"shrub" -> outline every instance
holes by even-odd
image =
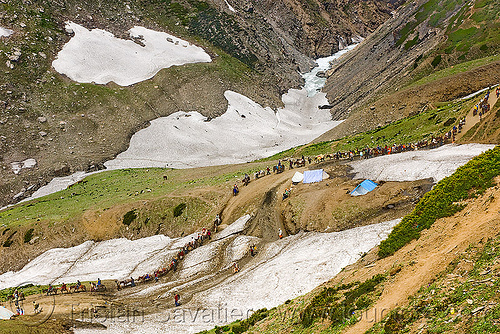
[[[34,228],[29,228],[31,229],[27,230],[24,236],[24,243],[29,243],[31,240],[33,236]]]
[[[441,61],[441,57],[442,59],[441,55],[437,55],[433,60],[432,63],[431,63],[434,68],[438,66]]]
[[[244,322],[238,322],[232,326],[232,330],[235,334],[239,334],[243,333],[248,330],[249,326],[248,323]]]
[[[183,212],[187,205],[185,204],[187,203],[180,203],[180,204],[176,206],[173,210],[173,216],[176,217],[180,216]]]
[[[136,210],[130,210],[124,215],[123,220],[123,224],[127,226],[129,226],[137,217]]]
[[[448,127],[452,125],[456,120],[456,119],[457,118],[453,117],[445,121],[443,125],[446,127]]]
[[[421,54],[415,59],[414,64],[414,69],[418,67],[418,62],[422,59],[423,55]]]
[[[340,285],[334,288],[324,288],[322,292],[315,296],[307,307],[300,313],[300,319],[302,326],[306,328],[312,325],[315,319],[323,319],[330,318],[332,328],[339,325],[350,319],[355,311],[367,308],[372,302],[369,294],[376,290],[378,284],[385,280],[385,276],[378,274],[362,283],[358,282],[354,282]]]
[[[415,35],[414,39],[407,41],[404,46],[405,50],[407,50],[409,49],[418,43],[419,39],[419,35],[417,31],[416,37]]]
[[[428,229],[437,219],[450,216],[463,209],[462,205],[456,203],[481,193],[493,185],[493,178],[500,175],[500,145],[478,156],[456,170],[454,174],[441,180],[431,191],[424,195],[411,213],[404,217],[400,223],[395,227],[386,240],[382,241],[379,247],[379,256],[384,257],[391,255],[411,241],[418,238],[422,229]]]
[[[3,243],[3,247],[10,247],[12,245],[13,241],[9,239],[8,239]]]

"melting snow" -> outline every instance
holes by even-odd
[[[40,188],[35,192],[33,193],[31,197],[24,200],[25,201],[37,198],[65,189],[69,186],[79,181],[92,174],[93,173],[87,173],[80,171],[71,175],[63,177],[56,177],[51,180],[48,184]]]
[[[230,11],[231,9],[232,12],[236,12],[236,10],[229,4],[227,0],[224,0]]]
[[[100,29],[89,30],[73,22],[67,22],[67,29],[72,30],[75,34],[59,53],[52,65],[57,72],[67,75],[71,79],[78,82],[104,84],[112,81],[123,86],[131,85],[151,78],[163,68],[190,63],[205,62],[210,62],[211,58],[203,49],[171,35],[136,26],[128,31],[131,37],[139,39],[143,46],[133,41],[116,38],[113,34]]]
[[[32,168],[37,165],[35,164],[37,163],[35,159],[29,158],[31,159],[27,159],[21,162],[12,162],[11,165],[12,169],[14,174],[19,174],[23,168]]]
[[[307,143],[341,122],[332,120],[328,110],[319,110],[318,106],[328,103],[325,93],[318,94],[312,98],[308,98],[305,90],[292,89],[282,97],[285,107],[276,112],[269,108],[264,108],[243,95],[227,90],[224,95],[229,103],[226,113],[208,122],[204,116],[197,112],[178,112],[171,115],[153,120],[148,128],[138,131],[131,139],[129,148],[114,159],[105,163],[106,168],[112,169],[138,167],[163,167],[184,168],[247,162],[275,154],[295,146]]]
[[[153,265],[145,270],[151,270],[158,267],[158,261],[149,261],[151,257],[162,258],[157,254],[165,248],[171,250],[172,239],[162,235],[158,235],[132,241],[124,238],[115,239],[99,242],[87,241],[80,245],[69,248],[55,248],[45,252],[27,264],[24,268],[17,272],[8,272],[0,275],[0,289],[19,285],[25,282],[34,282],[41,284],[68,282],[76,282],[76,280],[119,279],[129,277],[138,265],[146,261]]]
[[[436,182],[454,173],[457,168],[465,164],[473,158],[489,149],[493,149],[495,145],[473,144],[458,145],[452,144],[448,144],[436,149],[429,150],[413,151],[390,155],[382,156],[350,163],[357,178],[388,181],[411,181],[428,178],[433,178]]]
[[[245,317],[253,311],[263,307],[271,308],[298,296],[306,293],[335,276],[344,267],[358,260],[364,254],[385,239],[392,229],[401,219],[352,229],[346,231],[331,233],[321,233],[313,232],[301,233],[273,242],[258,250],[258,254],[242,267],[240,272],[205,290],[194,294],[188,303],[178,308],[147,316],[139,322],[107,322],[107,333],[192,333],[228,323]],[[187,255],[179,273],[179,277],[193,277],[196,272],[193,268],[201,266],[198,270],[205,272],[209,270],[207,262],[215,261],[216,254],[214,250],[220,247],[220,240],[194,250]],[[224,254],[223,271],[234,260],[240,259],[248,253],[248,246],[256,241],[256,237],[238,236],[228,246]],[[168,283],[152,285],[138,294],[144,298],[156,298],[159,290],[172,289],[157,298],[170,298],[180,288]],[[184,287],[206,282],[212,276],[206,276],[187,283]],[[76,333],[93,333],[98,331],[90,330],[76,330]]]
[[[0,26],[0,37],[7,37],[13,34],[13,30],[12,30],[5,28],[4,28]]]
[[[269,108],[264,108],[246,97],[231,91],[224,92],[229,104],[226,114],[210,121],[197,112],[178,112],[172,115],[154,120],[149,127],[138,132],[132,137],[129,149],[104,165],[110,169],[146,167],[166,167],[183,168],[244,162],[268,156],[294,146],[307,143],[341,122],[333,122],[328,111],[319,109],[318,106],[328,104],[325,93],[321,93],[309,98],[306,89],[299,90],[291,89],[282,98],[286,107],[275,112]],[[53,179],[49,184],[41,188],[25,201],[59,191],[89,175],[82,172],[78,172],[70,176]],[[314,75],[305,75],[306,85],[316,92],[324,83]],[[329,60],[325,63],[319,59],[322,68],[328,64]],[[345,53],[346,49],[339,52]],[[333,58],[339,57],[333,54]]]
[[[314,68],[309,72],[302,75],[306,83],[304,87],[307,91],[308,96],[312,97],[318,93],[322,88],[326,82],[326,77],[319,77],[316,75],[320,72],[325,72],[331,68],[331,64],[334,60],[339,58],[346,53],[351,50],[355,48],[357,44],[351,44],[346,47],[338,52],[328,57],[320,58],[316,60],[318,66]]]

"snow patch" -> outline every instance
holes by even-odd
[[[72,80],[83,83],[90,83],[105,84],[112,81],[119,85],[128,86],[151,78],[162,69],[177,65],[183,65],[188,63],[211,62],[211,58],[202,48],[192,45],[188,42],[166,33],[152,30],[142,27],[136,26],[128,31],[129,35],[139,41],[119,39],[109,32],[99,29],[89,30],[73,22],[68,22],[65,28],[75,34],[58,54],[52,65],[57,72],[67,75]]]
[[[34,282],[41,284],[68,282],[76,282],[76,280],[119,279],[130,277],[136,268],[142,264],[143,274],[158,268],[161,261],[164,249],[171,250],[170,246],[172,239],[163,235],[157,235],[132,241],[124,238],[109,240],[97,243],[93,241],[88,241],[78,246],[67,248],[56,248],[47,251],[28,263],[24,268],[17,272],[6,272],[0,276],[0,289],[17,286],[24,282]],[[157,261],[151,261],[151,257],[156,257]]]
[[[496,145],[472,144],[459,145],[453,144],[448,144],[436,149],[429,150],[413,151],[390,155],[382,156],[350,163],[356,178],[361,179],[365,179],[389,181],[411,181],[429,178],[433,178],[436,182],[454,173],[457,168],[463,165],[476,156],[494,147]]]
[[[246,307],[256,310],[264,307],[271,308],[283,303],[288,299],[292,299],[306,293],[335,276],[344,267],[357,261],[362,254],[379,244],[381,240],[385,239],[392,229],[400,221],[399,219],[388,222],[356,228],[340,232],[330,233],[319,233],[315,232],[301,233],[274,242],[280,251],[274,256],[266,256],[259,254],[261,261],[257,264],[244,268],[237,274],[232,276],[224,283],[202,292],[194,296],[195,300],[214,307],[222,300],[227,303],[228,309]]]
[[[241,163],[269,156],[298,145],[305,144],[342,122],[332,121],[329,111],[319,109],[318,106],[328,104],[325,93],[321,93],[309,99],[305,90],[292,89],[282,97],[285,107],[274,112],[271,108],[265,108],[243,95],[227,90],[224,95],[229,103],[226,113],[209,121],[198,112],[180,112],[153,120],[150,126],[134,134],[131,139],[129,148],[114,159],[104,164],[109,169],[144,167],[162,167],[185,168],[227,164]]]
[[[21,162],[12,162],[11,165],[12,169],[14,174],[18,174],[20,173],[22,169],[28,168],[32,168],[36,166],[36,162],[37,163],[35,159],[29,158],[31,159],[27,159]]]
[[[466,100],[475,96],[483,92],[488,91],[498,86],[498,84],[495,85],[490,87],[488,87],[484,88],[468,95],[461,98],[459,99],[462,100]]]
[[[335,276],[344,267],[355,262],[365,253],[385,239],[400,219],[392,221],[356,228],[350,230],[332,233],[303,232],[268,244],[237,273],[208,289],[194,294],[187,303],[178,308],[147,316],[140,323],[126,322],[110,322],[106,333],[192,333],[226,324],[238,319],[231,317],[233,310],[244,318],[254,310],[274,307],[288,300],[306,293]],[[248,252],[248,245],[257,238],[245,236],[237,236],[226,249],[224,263],[230,264],[230,259],[238,260],[243,252]],[[168,283],[151,286],[140,292],[141,298],[149,298],[157,294],[159,290],[171,287],[169,291],[162,294],[159,298],[172,298],[174,292],[179,291],[180,286],[174,287]],[[192,259],[192,265],[203,261],[215,261],[214,252],[205,252],[213,256],[197,254]],[[209,280],[210,276],[206,276],[187,283],[183,287]],[[210,244],[195,250],[198,254],[214,247]],[[187,316],[184,322],[175,316],[179,310]],[[97,330],[83,330],[77,329],[74,333],[97,333]]]
[[[214,240],[221,240],[228,237],[229,236],[237,233],[241,233],[246,228],[251,217],[249,214],[243,216],[238,219],[233,223],[220,232],[216,234]]]
[[[14,33],[14,31],[10,29],[4,28],[0,26],[0,37],[8,37]]]
[[[77,182],[94,173],[87,173],[80,171],[71,175],[63,177],[56,177],[51,180],[48,184],[40,188],[32,194],[32,196],[22,201],[22,202],[45,196],[67,188],[69,186]]]
[[[339,58],[346,53],[356,47],[357,43],[347,46],[333,55],[326,57],[317,59],[316,62],[318,66],[312,69],[310,72],[301,74],[305,81],[305,85],[304,87],[307,91],[307,96],[312,97],[318,93],[322,89],[326,82],[327,78],[326,77],[319,77],[316,75],[320,72],[325,72],[331,68],[331,63],[335,60]]]
[[[259,244],[260,239],[256,237],[250,236],[242,235],[235,238],[227,247],[224,256],[224,262],[223,267],[229,267],[233,262],[238,261],[247,256],[251,245]]]
[[[224,0],[230,11],[235,12],[237,11],[231,6],[227,0]]]

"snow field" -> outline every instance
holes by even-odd
[[[350,163],[356,178],[361,179],[370,179],[376,181],[380,180],[387,181],[411,181],[429,178],[433,178],[436,182],[454,173],[457,168],[463,165],[476,156],[494,147],[496,145],[474,144],[466,144],[462,145],[448,144],[435,149],[430,150],[412,151],[389,155],[381,156],[369,159],[361,160]]]
[[[392,229],[401,219],[357,228],[341,232],[329,233],[305,232],[275,241],[258,250],[258,254],[236,274],[230,276],[222,282],[192,296],[191,300],[180,308],[160,311],[156,314],[146,316],[144,321],[139,323],[126,322],[105,324],[109,327],[106,333],[192,333],[234,321],[234,315],[240,313],[243,317],[262,307],[271,308],[291,299],[308,292],[333,277],[344,267],[358,260],[364,254],[385,239]],[[180,286],[175,286],[175,282],[151,286],[135,294],[147,298],[162,298],[171,299],[174,294],[182,289],[210,281],[213,274],[185,283]],[[223,262],[229,264],[247,255],[249,245],[258,241],[256,237],[240,236],[233,239],[226,248]],[[221,241],[203,246],[188,254],[178,276],[182,277],[191,271],[188,264],[195,264],[201,261],[215,261],[216,253],[212,251]],[[93,330],[77,330],[76,333],[93,333]],[[183,318],[175,318],[178,311],[183,313]]]
[[[10,29],[4,28],[0,26],[0,37],[8,37],[13,34],[14,31]]]
[[[339,121],[332,121],[328,110],[321,110],[317,107],[328,103],[325,94],[321,93],[309,99],[305,90],[292,89],[282,97],[285,107],[276,111],[261,106],[243,95],[227,90],[224,95],[229,103],[227,110],[224,114],[208,122],[204,116],[197,112],[180,112],[153,120],[150,126],[132,135],[129,148],[114,159],[104,164],[109,169],[144,167],[164,167],[183,168],[240,163],[250,161],[272,155],[295,146],[307,143],[340,123]]]
[[[138,39],[144,46],[131,40],[117,39],[112,33],[99,29],[89,30],[73,22],[68,22],[65,28],[75,34],[58,54],[52,65],[57,72],[67,75],[70,79],[82,83],[90,83],[105,84],[112,81],[121,86],[128,86],[151,78],[162,69],[177,65],[183,65],[188,63],[211,62],[210,56],[202,49],[176,37],[163,32],[159,32],[138,26],[131,28],[128,32],[131,38]]]

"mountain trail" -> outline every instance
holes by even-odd
[[[363,267],[356,271],[356,279],[367,279],[378,273],[383,273],[401,265],[402,270],[392,279],[385,284],[384,290],[378,301],[364,314],[368,315],[353,326],[345,330],[344,334],[354,334],[363,333],[384,317],[390,310],[408,303],[408,298],[416,293],[422,286],[431,282],[441,272],[446,269],[448,264],[466,250],[469,245],[480,243],[489,238],[498,234],[500,230],[500,202],[497,198],[500,194],[499,186],[496,186],[487,190],[484,195],[470,202],[466,208],[451,217],[443,218],[436,221],[432,227],[422,232],[420,238],[411,242],[392,256],[379,260],[375,266]],[[350,267],[335,279],[340,281],[344,277],[352,277],[354,268]]]

